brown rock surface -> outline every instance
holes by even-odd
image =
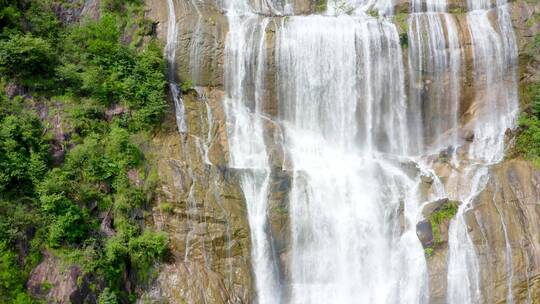
[[[481,288],[486,303],[506,303],[508,286],[512,285],[512,294],[515,303],[526,303],[529,296],[533,299],[537,299],[540,294],[540,286],[538,282],[540,275],[540,224],[540,168],[536,168],[529,162],[522,160],[509,160],[493,168],[491,176],[486,188],[473,202],[473,209],[466,214],[467,223],[470,235],[475,245],[480,265]],[[431,303],[445,303],[446,299],[447,237],[448,222],[440,228],[442,242],[428,259],[431,295]]]
[[[540,215],[540,169],[535,167],[531,163],[520,160],[511,160],[492,169],[492,176],[486,188],[474,202],[474,209],[470,215],[471,236],[475,244],[480,261],[480,265],[484,296],[488,303],[504,303],[506,298],[508,283],[513,287],[513,296],[516,303],[524,303],[529,296],[528,291],[522,287],[529,285],[531,294],[540,294],[539,286],[534,286],[530,283],[540,276],[540,223],[538,219]]]
[[[252,278],[250,260],[250,249],[249,230],[244,199],[238,184],[236,172],[225,168],[226,142],[223,115],[219,101],[220,91],[210,90],[204,99],[198,98],[194,90],[184,97],[188,127],[188,134],[179,134],[172,114],[166,126],[154,138],[150,153],[152,166],[156,165],[162,188],[154,212],[154,224],[158,229],[168,232],[171,245],[172,261],[161,266],[159,277],[146,296],[154,300],[166,299],[170,303],[251,303],[253,296]],[[208,109],[212,112],[210,123],[207,123]]]
[[[43,299],[50,303],[66,304],[71,303],[75,304],[84,303],[96,303],[97,297],[93,292],[91,288],[92,281],[89,276],[85,275],[78,265],[70,264],[66,264],[59,258],[50,252],[45,251],[41,262],[30,274],[27,286],[29,293],[36,298]]]

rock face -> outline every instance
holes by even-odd
[[[540,295],[539,283],[540,267],[540,245],[538,237],[540,230],[540,223],[538,219],[540,212],[540,169],[523,160],[511,160],[494,167],[486,188],[481,193],[473,202],[473,207],[466,215],[469,233],[475,245],[480,264],[482,282],[483,286],[482,291],[486,303],[506,303],[510,295],[516,303],[526,303],[532,299],[538,299]],[[446,285],[447,237],[448,222],[441,226],[441,244],[435,248],[432,256],[428,258],[430,274],[431,302],[436,303],[446,303]],[[511,295],[507,294],[511,285]]]
[[[84,275],[80,267],[76,265],[64,265],[61,260],[45,250],[42,262],[31,272],[27,285],[28,290],[31,295],[37,298],[46,300],[49,303],[53,303],[66,304],[71,303],[75,304],[84,303],[97,303],[97,296],[93,292],[91,285],[95,283],[90,276]]]
[[[249,229],[243,196],[238,184],[236,173],[227,169],[225,165],[226,147],[223,113],[219,102],[222,93],[217,90],[211,90],[203,93],[207,98],[198,98],[194,91],[184,96],[188,126],[188,133],[180,135],[177,130],[173,114],[163,130],[156,135],[148,153],[154,156],[150,162],[157,167],[157,173],[161,182],[161,193],[154,211],[154,222],[149,224],[169,233],[172,247],[172,261],[161,266],[159,277],[146,297],[156,301],[165,299],[170,303],[251,303],[253,298],[252,277],[250,265],[250,250]]]
[[[226,35],[228,30],[228,26],[226,18],[214,1],[195,1],[173,0],[178,24],[178,35],[176,39],[177,46],[176,59],[176,66],[180,82],[189,82],[197,86],[209,86],[214,87],[223,85],[223,59]],[[146,2],[148,17],[158,22],[158,36],[165,40],[167,33],[168,10],[167,1],[150,0]]]
[[[538,284],[538,261],[540,254],[538,243],[538,218],[540,209],[538,203],[540,187],[538,180],[540,169],[525,160],[508,160],[493,168],[486,188],[473,202],[473,208],[466,215],[469,234],[473,240],[480,264],[482,291],[486,303],[507,303],[511,297],[515,303],[535,303],[540,297],[540,290]],[[540,2],[516,1],[509,4],[517,37],[520,56],[520,85],[522,93],[526,91],[526,87],[540,80],[539,60],[538,53],[533,51],[532,44],[534,37],[540,33],[540,25],[536,17],[540,12]],[[428,259],[430,277],[431,303],[446,303],[446,279],[448,247],[444,239]],[[445,165],[441,164],[438,173],[443,179],[446,174]],[[521,101],[526,101],[527,95],[521,94]],[[440,228],[448,230],[448,223]]]
[[[507,296],[508,286],[512,286],[513,297],[517,303],[523,303],[530,299],[539,299],[540,293],[538,282],[540,278],[540,241],[538,237],[540,232],[540,222],[537,218],[540,214],[540,169],[525,161],[513,160],[504,163],[493,169],[493,173],[487,187],[477,198],[470,216],[471,235],[476,246],[481,265],[483,281],[488,283],[484,290],[486,301],[490,303],[503,303]]]
[[[62,2],[57,2],[53,4],[54,11],[63,24],[71,24],[76,23],[80,21],[85,18],[94,19],[99,18],[100,0],[70,0]]]

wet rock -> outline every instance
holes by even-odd
[[[110,121],[116,116],[120,116],[126,113],[127,112],[127,108],[119,104],[112,104],[105,112],[105,116],[108,121]]]
[[[183,26],[178,26],[176,61],[177,75],[181,83],[190,82],[196,86],[222,86],[224,77],[223,62],[225,43],[228,30],[228,24],[227,19],[215,2],[207,0],[202,1],[174,0],[177,22]],[[155,29],[158,36],[164,41],[166,40],[168,19],[168,8],[167,1],[152,0],[146,2],[146,16],[155,21],[157,25]]]
[[[105,214],[106,215],[102,217],[103,219],[100,225],[100,232],[104,234],[105,236],[110,237],[114,236],[115,234],[115,232],[112,223],[112,218],[110,212],[108,212]]]
[[[244,198],[238,182],[239,172],[221,167],[215,164],[225,165],[226,145],[226,135],[220,99],[213,98],[221,94],[214,92],[208,92],[206,100],[202,102],[194,91],[184,96],[188,129],[187,136],[182,136],[178,133],[172,112],[161,131],[156,134],[146,155],[151,155],[149,161],[157,170],[160,182],[156,206],[153,211],[153,222],[148,224],[169,234],[171,247],[172,259],[159,267],[159,276],[144,296],[152,302],[162,300],[172,304],[177,303],[250,303],[254,298],[250,254],[249,226]],[[208,109],[212,110],[211,121],[207,120]],[[208,160],[205,156],[204,150],[208,151]]]
[[[8,98],[12,98],[16,96],[23,95],[24,93],[23,87],[19,85],[14,82],[10,82],[5,86],[4,91],[5,93]]]
[[[433,243],[433,234],[431,224],[428,220],[424,220],[417,223],[416,228],[416,233],[418,237],[424,248],[432,247]]]
[[[422,211],[424,218],[429,218],[433,212],[440,209],[444,205],[449,203],[449,199],[447,198],[443,198],[438,200],[427,203],[424,207]]]
[[[134,185],[138,186],[142,186],[143,185],[143,181],[140,176],[139,171],[136,169],[131,169],[127,172],[127,176],[130,182]]]
[[[507,300],[508,284],[514,287],[512,291],[515,303],[526,303],[529,294],[540,295],[540,285],[535,282],[540,275],[540,241],[536,236],[540,235],[540,223],[537,219],[540,212],[540,170],[528,162],[521,160],[510,160],[493,167],[491,176],[486,187],[472,203],[472,208],[464,214],[469,234],[475,246],[476,253],[480,264],[480,274],[482,295],[486,303],[503,303]],[[432,256],[428,260],[428,265],[430,277],[431,301],[435,303],[445,303],[446,293],[446,268],[448,249],[446,243],[447,225],[440,225],[441,243],[435,249]],[[446,199],[427,204],[424,208],[423,213],[426,218],[434,212],[449,203]],[[512,269],[510,274],[507,269]]]
[[[440,151],[439,156],[439,160],[445,161],[449,159],[453,153],[454,151],[454,147],[450,146]]]
[[[486,188],[473,203],[473,209],[466,217],[470,234],[475,244],[480,262],[481,276],[484,288],[483,293],[487,302],[496,303],[506,298],[508,280],[512,279],[511,286],[522,286],[540,274],[540,242],[536,236],[540,234],[540,223],[537,219],[540,209],[540,188],[538,182],[540,178],[540,171],[528,162],[517,160],[510,160],[499,165],[493,169],[492,176]],[[514,298],[515,303],[527,302],[520,287],[515,287]],[[534,294],[540,292],[537,285],[532,284],[529,291]],[[508,273],[508,262],[511,266],[512,273]],[[531,246],[522,246],[524,241]],[[507,259],[508,254],[512,260]]]
[[[469,142],[473,142],[475,137],[474,131],[469,129],[463,132],[462,137],[465,141]]]
[[[421,175],[421,177],[420,177],[422,182],[426,184],[431,185],[434,181],[432,176],[426,175]]]

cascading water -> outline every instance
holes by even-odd
[[[456,22],[451,14],[446,13],[446,1],[440,0],[431,0],[424,3],[417,0],[412,2],[412,12],[408,21],[409,53],[409,71],[410,79],[409,110],[412,115],[410,126],[413,133],[413,141],[418,148],[417,152],[430,154],[450,146],[457,146],[457,137],[461,82],[461,72],[462,52]]]
[[[387,303],[402,302],[419,303],[427,299],[427,271],[422,248],[414,232],[416,217],[413,195],[415,182],[381,154],[403,155],[407,149],[403,71],[397,31],[392,24],[372,18],[347,16],[332,18],[312,16],[292,18],[281,24],[277,45],[281,119],[286,133],[284,147],[291,160],[294,171],[290,202],[290,212],[292,236],[291,265],[292,286],[291,303]],[[399,228],[399,214],[400,202],[404,204],[408,229],[402,234]]]
[[[472,44],[475,86],[478,93],[468,122],[460,121],[461,88],[464,76],[464,48],[455,17],[448,13],[445,0],[412,1],[408,24],[408,83],[406,79],[399,34],[387,16],[392,14],[393,4],[391,0],[329,1],[325,15],[274,17],[263,17],[259,15],[291,15],[294,9],[289,1],[222,1],[230,22],[225,53],[225,109],[230,158],[229,166],[237,170],[246,201],[251,233],[252,259],[258,303],[429,303],[427,264],[423,249],[416,235],[416,223],[423,218],[421,207],[428,198],[448,197],[463,202],[449,230],[448,303],[481,303],[478,259],[464,218],[476,196],[487,184],[489,165],[502,160],[505,129],[513,127],[517,106],[515,73],[506,67],[515,65],[516,43],[508,13],[502,0],[498,1],[496,26],[488,19],[489,1],[470,0],[467,21]],[[278,170],[272,162],[271,144],[279,147],[284,153],[283,167],[290,173],[292,180],[288,198],[291,235],[287,280],[283,278],[270,233],[268,209],[273,170]],[[437,179],[434,191],[426,197],[421,190],[421,175],[432,175],[429,157],[451,146],[454,171],[445,183]],[[174,66],[176,29],[173,0],[168,0],[170,17],[166,51],[169,63]],[[175,100],[179,130],[185,131],[184,109],[171,73],[171,91]],[[279,113],[268,114],[264,111],[270,90],[275,95]],[[462,128],[474,133],[474,141],[466,144],[457,134]],[[283,130],[283,138],[277,142],[271,137],[268,124]],[[268,87],[268,72],[275,73],[276,87]],[[270,48],[268,33],[273,37],[275,48]],[[370,17],[371,10],[378,10],[380,17]],[[412,174],[408,164],[417,161]],[[196,47],[189,54],[198,57]],[[466,150],[458,156],[458,149]]]
[[[282,296],[268,231],[268,188],[271,171],[265,139],[264,122],[267,118],[262,109],[266,58],[265,30],[270,18],[230,15],[230,32],[227,40],[226,63],[226,108],[231,159],[230,167],[241,169],[241,181],[246,199],[253,243],[252,256],[259,303],[278,303],[282,301],[293,303],[388,303],[399,302],[422,303],[428,301],[427,268],[423,250],[414,230],[419,214],[417,192],[419,179],[408,175],[401,169],[397,158],[406,156],[409,149],[407,131],[404,69],[398,33],[394,25],[386,20],[373,18],[364,14],[360,16],[325,17],[321,16],[290,17],[277,24],[275,50],[280,115],[276,119],[285,131],[283,149],[289,161],[293,175],[290,198],[291,243],[291,289],[287,299]],[[404,210],[405,229],[400,228],[400,208]]]
[[[179,132],[183,133],[187,131],[187,127],[185,119],[185,111],[183,102],[179,88],[176,79],[175,69],[176,65],[176,41],[178,33],[177,28],[176,14],[175,11],[174,0],[167,0],[168,10],[167,40],[165,48],[165,53],[168,65],[168,77],[170,92],[174,101],[177,125]]]
[[[280,303],[280,292],[276,268],[272,259],[273,255],[270,239],[267,233],[267,215],[270,175],[270,168],[264,140],[264,134],[262,106],[263,101],[260,93],[264,86],[264,75],[266,62],[265,31],[269,20],[253,16],[245,18],[235,17],[230,17],[230,29],[226,49],[226,81],[227,95],[224,101],[228,124],[229,142],[231,159],[229,166],[241,170],[241,184],[246,200],[250,225],[252,245],[252,264],[254,269],[259,303]],[[246,84],[252,80],[251,86]]]
[[[449,238],[448,287],[447,299],[449,303],[474,303],[483,302],[480,286],[478,258],[466,224],[465,213],[471,208],[475,197],[485,186],[489,177],[489,166],[502,160],[504,155],[505,131],[514,127],[518,104],[515,64],[517,59],[517,47],[513,30],[505,1],[501,0],[497,3],[498,28],[495,28],[488,15],[492,12],[490,1],[470,1],[467,19],[472,45],[475,85],[474,118],[466,127],[474,131],[474,140],[469,146],[466,157],[467,162],[461,172],[455,172],[449,179],[449,195],[462,202],[457,214],[450,224]]]

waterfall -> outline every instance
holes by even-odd
[[[246,201],[251,241],[251,259],[255,282],[257,303],[429,303],[428,270],[423,248],[416,234],[416,224],[423,219],[422,207],[429,198],[448,197],[462,202],[449,228],[447,303],[482,303],[478,258],[468,230],[466,215],[473,207],[474,199],[485,187],[489,178],[489,166],[503,159],[505,130],[513,127],[518,109],[515,70],[517,54],[516,42],[506,4],[501,0],[492,8],[491,1],[470,0],[466,21],[471,40],[474,87],[477,92],[471,109],[462,109],[461,89],[465,78],[465,44],[456,18],[448,12],[446,0],[413,0],[408,21],[408,55],[405,62],[399,34],[390,19],[394,3],[390,0],[330,0],[323,15],[295,16],[292,1],[280,0],[225,1],[219,6],[226,11],[229,23],[224,57],[225,87],[224,104],[230,168],[237,174]],[[276,171],[285,171],[291,178],[288,201],[291,234],[286,267],[282,267],[272,240],[269,209],[272,182]],[[179,132],[186,132],[183,104],[174,73],[177,27],[173,0],[168,0],[169,14],[166,51],[171,93],[174,99]],[[445,182],[434,175],[432,156],[449,148],[452,152],[452,173]],[[200,42],[194,41],[190,51],[192,75],[197,69]],[[422,193],[422,175],[435,176],[431,194]],[[269,94],[277,105],[277,113],[266,113]],[[474,134],[473,142],[465,142],[459,135],[464,129]],[[283,151],[281,165],[275,165],[275,149]],[[273,135],[274,129],[282,130],[283,136],[278,141]],[[494,10],[498,13],[495,21],[487,15]],[[471,119],[465,120],[460,114],[466,110]],[[208,164],[207,148],[201,149]],[[201,31],[201,13],[199,19],[196,31]]]
[[[475,91],[481,93],[476,95],[475,100],[478,104],[475,115],[477,119],[473,123],[473,127],[475,139],[469,150],[470,157],[489,163],[499,162],[504,155],[504,136],[507,129],[514,127],[515,119],[518,109],[517,84],[514,66],[517,59],[517,46],[509,14],[505,4],[497,9],[498,17],[498,28],[494,27],[489,18],[490,10],[475,10],[470,12],[467,17],[472,42],[475,79]]]
[[[495,197],[500,190],[500,185],[495,181],[495,190],[492,199],[495,209],[499,215],[501,223],[504,238],[505,242],[505,250],[504,254],[505,258],[505,270],[508,275],[507,284],[507,290],[506,303],[513,304],[514,302],[512,287],[514,271],[513,267],[512,252],[512,248],[510,243],[508,230],[507,225],[504,220],[502,209],[495,203],[496,199]]]
[[[279,284],[275,264],[272,260],[273,255],[270,239],[267,233],[267,215],[270,175],[270,167],[264,139],[264,134],[261,91],[265,84],[264,74],[266,62],[265,31],[269,20],[251,16],[246,18],[230,17],[230,30],[226,47],[226,81],[227,95],[224,101],[227,118],[230,153],[230,167],[242,170],[240,174],[242,187],[246,201],[250,226],[252,246],[252,263],[255,275],[259,303],[279,303],[280,295]],[[247,85],[248,81],[252,81],[251,85]]]
[[[412,198],[416,183],[382,154],[405,155],[407,142],[402,58],[397,31],[391,23],[370,18],[345,16],[334,18],[312,16],[291,18],[281,24],[277,46],[281,118],[285,127],[285,149],[292,161],[294,175],[290,199],[292,240],[291,266],[292,286],[291,303],[389,303],[400,302],[421,303],[427,299],[427,271],[423,251],[414,231],[416,220],[416,201]],[[403,202],[410,228],[401,234],[399,230],[399,204]]]
[[[168,65],[168,78],[170,90],[170,93],[174,101],[177,125],[179,132],[183,133],[187,132],[187,127],[185,119],[185,111],[180,90],[176,81],[176,42],[178,34],[174,0],[167,0],[168,10],[167,39],[165,49],[165,55]]]
[[[470,163],[461,174],[457,173],[449,178],[450,194],[462,202],[457,214],[450,224],[449,233],[448,292],[447,299],[449,303],[475,303],[482,302],[482,295],[480,291],[479,266],[473,243],[469,235],[465,217],[466,212],[471,209],[474,198],[485,186],[489,177],[489,166],[502,160],[504,156],[505,131],[514,127],[518,110],[517,83],[516,74],[517,46],[510,18],[504,1],[498,1],[496,29],[489,17],[491,5],[489,1],[469,1],[469,11],[467,18],[473,51],[475,99],[474,118],[467,127],[474,131],[474,140],[469,146],[467,158]]]
[[[435,153],[450,146],[454,148],[458,145],[459,109],[460,100],[462,52],[456,22],[451,14],[446,13],[446,1],[427,1],[425,8],[418,0],[412,3],[413,12],[408,19],[410,91],[409,97],[410,111],[413,115],[410,126],[413,133],[412,137],[419,153]]]

